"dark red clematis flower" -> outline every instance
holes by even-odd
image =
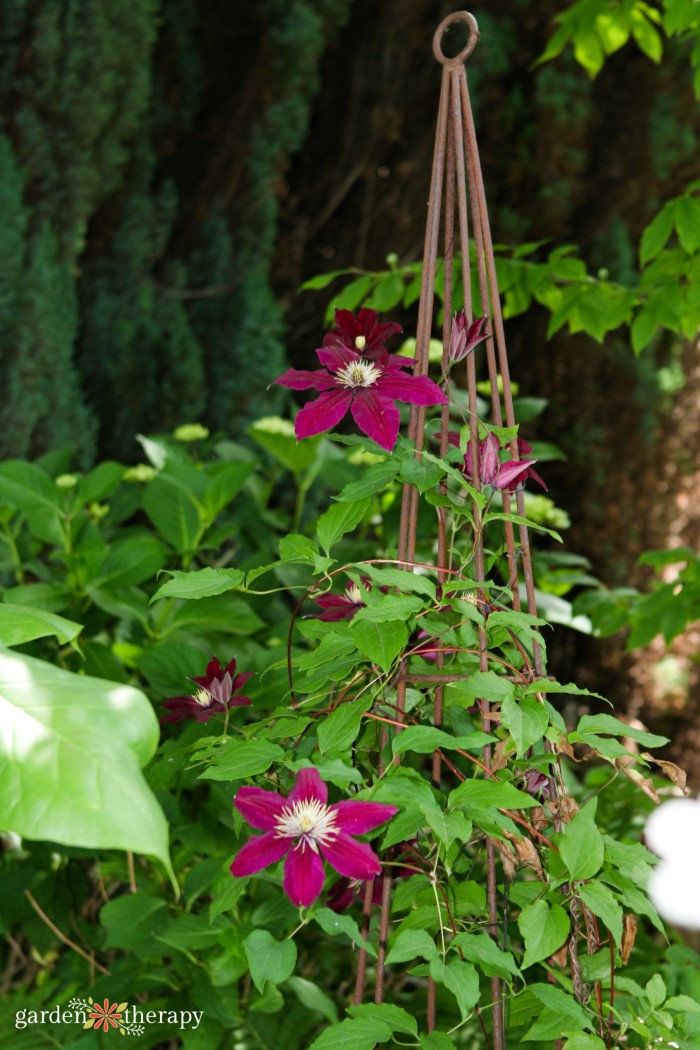
[[[173,723],[186,718],[193,718],[199,722],[207,722],[213,715],[226,712],[227,708],[251,705],[251,700],[245,696],[234,696],[254,673],[243,673],[236,675],[236,660],[232,659],[226,668],[222,668],[217,658],[213,657],[207,666],[205,675],[191,678],[193,682],[199,687],[195,695],[172,697],[162,702],[169,713],[161,719],[161,723]]]
[[[545,773],[533,768],[526,771],[524,788],[527,793],[536,798],[539,797],[543,799],[549,798],[550,790],[550,779]]]
[[[546,489],[544,481],[533,469],[534,460],[508,460],[501,462],[499,457],[500,447],[499,440],[493,432],[478,443],[478,459],[479,479],[482,486],[513,492],[529,478],[535,480]],[[463,472],[470,480],[473,476],[471,443],[469,443],[464,459]],[[533,449],[525,442],[518,438],[518,450],[522,454]],[[448,437],[450,444],[459,447],[459,436],[452,432]]]
[[[321,607],[323,612],[314,618],[327,622],[337,622],[347,619],[352,619],[358,610],[365,605],[360,588],[351,580],[347,583],[344,595],[326,594],[312,600]]]
[[[481,342],[487,338],[487,333],[483,332],[487,317],[476,318],[470,325],[467,321],[464,310],[454,315],[448,351],[449,361],[453,363],[461,361]]]
[[[391,336],[402,333],[402,327],[395,323],[380,323],[377,311],[363,307],[356,316],[350,310],[335,309],[335,328],[324,337],[323,346],[330,349],[348,349],[361,354],[365,358],[372,360],[386,353],[384,345]]]
[[[298,440],[327,431],[339,423],[349,410],[361,431],[388,451],[392,451],[398,436],[400,417],[394,400],[427,406],[448,403],[448,399],[440,388],[428,377],[405,374],[403,370],[412,364],[411,360],[387,354],[372,360],[351,349],[339,346],[335,348],[320,348],[315,352],[324,368],[314,371],[290,369],[274,381],[280,385],[296,390],[317,389],[321,396],[300,410],[295,420],[295,432]]]

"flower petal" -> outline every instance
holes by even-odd
[[[253,827],[260,830],[269,831],[273,830],[280,817],[286,801],[277,793],[252,786],[246,786],[239,789],[234,800],[234,805],[248,823]]]
[[[425,376],[419,377],[397,372],[385,373],[375,383],[383,395],[405,402],[422,405],[448,404],[448,398],[436,383]]]
[[[322,861],[318,853],[307,844],[301,842],[289,852],[284,865],[284,891],[294,905],[301,907],[309,907],[317,898],[321,892],[324,882],[324,870]]]
[[[274,380],[274,383],[296,390],[302,390],[313,388],[320,390],[332,389],[336,384],[334,377],[324,369],[314,371],[290,369],[281,376]]]
[[[289,795],[289,802],[317,801],[325,805],[327,801],[327,787],[315,767],[307,767],[299,770],[296,775],[294,787]]]
[[[328,430],[341,421],[349,407],[353,396],[349,389],[334,390],[323,393],[314,401],[302,408],[297,415],[295,422],[295,432],[298,439],[313,436]]]
[[[500,465],[496,475],[491,483],[498,489],[514,488],[527,477],[530,470],[530,461],[515,461],[511,460]]]
[[[327,838],[320,847],[325,858],[339,874],[349,878],[367,881],[381,873],[381,865],[378,858],[369,845],[355,841],[350,835],[341,830],[332,838]]]
[[[290,838],[277,835],[271,831],[263,835],[251,837],[234,858],[230,868],[232,875],[242,877],[255,873],[280,860],[293,843]]]
[[[333,372],[337,372],[351,364],[356,363],[361,360],[361,356],[355,351],[350,349],[345,346],[340,346],[330,349],[326,347],[318,348],[316,351],[320,363]]]
[[[368,388],[357,390],[351,406],[351,412],[360,429],[379,445],[389,451],[393,449],[397,439],[400,422],[399,411],[391,399],[382,395],[376,390]]]
[[[395,806],[386,804],[349,799],[340,801],[329,808],[336,814],[336,826],[349,834],[363,834],[374,829],[392,818],[399,811]]]

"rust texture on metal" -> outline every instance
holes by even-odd
[[[439,258],[444,269],[443,374],[448,374],[448,355],[453,319],[453,284],[457,254],[462,256],[462,295],[467,323],[474,321],[474,315],[487,317],[484,368],[490,391],[491,419],[496,426],[514,427],[516,423],[487,205],[464,63],[479,42],[479,28],[471,13],[458,10],[442,20],[433,37],[433,54],[443,68],[428,205],[416,337],[415,375],[427,375],[430,342],[435,322],[435,283]],[[537,614],[527,527],[504,521],[507,585],[512,607]],[[396,733],[405,719],[406,685],[435,689],[434,724],[442,724],[442,687],[466,676],[441,673],[445,655],[438,640],[435,671],[425,675],[408,673],[405,661],[396,683]],[[403,487],[397,560],[411,570],[415,562],[419,491],[408,483]],[[479,490],[479,433],[476,353],[466,354],[466,381],[473,488]],[[384,962],[391,907],[391,876],[383,876],[379,950],[376,969],[375,1002],[383,1001],[385,981]],[[488,930],[497,941],[503,927],[499,919],[496,854],[493,842],[486,841]],[[504,1050],[503,987],[496,976],[492,978],[491,1041],[492,1050]],[[438,508],[437,582],[445,583],[453,572],[444,508]],[[471,573],[476,583],[485,582],[485,564],[480,507],[474,501]],[[412,405],[408,433],[420,458],[425,442],[425,408]],[[443,52],[444,35],[458,22],[467,26],[467,42],[453,58]],[[504,512],[525,516],[523,491],[502,492]],[[362,1002],[368,966],[365,952],[360,952],[354,1001]],[[490,667],[486,627],[479,628],[479,664],[482,671]],[[448,447],[449,407],[442,409],[439,439],[443,456]],[[435,987],[429,982],[427,1008],[429,1031],[435,1027]],[[436,751],[432,761],[432,781],[437,787],[443,778],[443,757]],[[532,669],[539,678],[544,672],[539,647],[535,644],[532,656]],[[480,700],[482,723],[487,732],[491,725],[489,701]],[[488,775],[492,759],[491,747],[483,748],[481,765]],[[519,459],[516,437],[509,445],[511,458]],[[365,918],[369,915],[370,891],[365,897]],[[451,775],[455,768],[448,762],[446,772]],[[473,275],[477,293],[471,294]],[[385,725],[383,742],[389,738]]]

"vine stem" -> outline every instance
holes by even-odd
[[[72,941],[58,928],[42,909],[33,896],[30,891],[25,889],[24,893],[29,902],[32,907],[42,920],[63,943],[81,956],[104,975],[111,976],[111,971],[101,965],[94,957]]]

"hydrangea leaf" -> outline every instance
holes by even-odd
[[[159,732],[156,716],[147,698],[133,687],[100,679],[75,675],[45,662],[0,648],[0,825],[28,839],[52,841],[92,849],[120,849],[157,857],[175,881],[169,857],[167,824],[162,811],[140,771],[157,749]]]

